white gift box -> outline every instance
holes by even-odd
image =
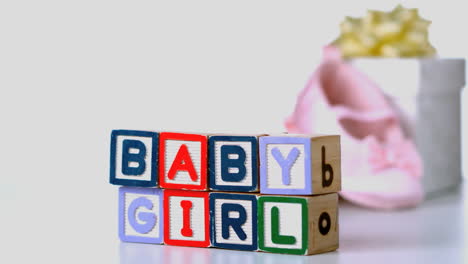
[[[430,195],[442,190],[459,185],[462,179],[461,164],[461,91],[465,84],[465,59],[405,59],[363,58],[350,61],[353,65],[373,80],[383,91],[399,112],[406,134],[414,138],[424,163],[423,185],[426,193]]]

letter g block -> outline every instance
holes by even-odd
[[[122,241],[127,242],[133,242],[159,244],[163,243],[163,205],[162,201],[163,197],[163,192],[161,189],[151,188],[127,187],[121,187],[119,190],[119,236]]]

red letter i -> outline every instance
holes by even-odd
[[[192,237],[193,233],[192,229],[190,227],[190,211],[192,207],[192,202],[188,200],[182,200],[180,204],[183,209],[183,227],[181,230],[181,234],[184,236],[188,237]]]

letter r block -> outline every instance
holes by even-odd
[[[259,249],[266,252],[281,253],[303,255],[308,255],[332,251],[338,248],[338,195],[335,193],[329,194],[305,197],[293,196],[260,196],[258,200],[258,219]]]
[[[210,193],[210,208],[211,230],[211,244],[215,247],[229,249],[253,251],[257,249],[257,195],[241,194],[219,193]]]
[[[159,166],[160,188],[176,189],[197,190],[207,190],[207,136],[203,135],[164,132],[160,133],[159,154],[160,152]]]
[[[206,247],[210,246],[209,231],[209,196],[208,192],[183,191],[179,190],[164,190],[164,214],[165,218],[164,235],[164,243],[170,245],[184,246],[201,247]]]
[[[260,193],[265,194],[308,195],[337,192],[341,190],[341,163],[340,140],[339,136],[319,136],[295,135],[284,134],[280,136],[264,136],[259,138],[260,166]]]
[[[158,133],[141,131],[125,130],[113,130],[111,136],[110,174],[110,184],[129,186],[150,187],[157,187],[158,165]]]
[[[258,191],[258,136],[210,136],[208,140],[209,148],[209,181],[210,189],[216,191],[252,192]]]
[[[122,241],[127,242],[134,242],[160,244],[163,242],[163,211],[162,206],[163,192],[161,189],[151,188],[127,187],[121,187],[119,190],[119,236]]]

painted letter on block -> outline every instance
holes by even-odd
[[[261,193],[272,194],[311,194],[312,190],[311,171],[310,140],[306,138],[288,137],[273,137],[267,136],[260,138],[260,164],[261,168],[260,175],[261,188],[260,189]]]
[[[118,185],[148,187],[153,187],[157,185],[157,180],[158,170],[157,166],[158,154],[158,133],[151,132],[124,130],[113,130],[111,137],[110,175],[110,183]]]
[[[229,249],[244,250],[252,251],[257,249],[257,199],[255,195],[241,194],[217,193],[210,193],[210,208],[211,230],[211,244],[216,247]]]
[[[165,133],[160,133],[160,157],[159,161],[160,177],[160,186],[163,188],[179,189],[196,190],[207,190],[207,137],[202,135],[174,133]]]
[[[185,191],[175,190],[164,190],[164,213],[165,217],[164,236],[164,242],[169,245],[203,247],[207,247],[210,245],[209,236],[209,208],[208,193],[206,192]]]
[[[121,187],[119,190],[119,235],[121,240],[127,242],[135,242],[161,244],[163,240],[163,224],[162,195],[163,191],[161,189],[132,187]]]
[[[307,201],[302,198],[281,196],[261,196],[258,201],[259,233],[259,249],[264,251],[278,253],[298,254],[302,255],[306,253],[308,236],[307,229]]]
[[[212,136],[208,138],[209,144],[209,164],[210,190],[221,191],[254,192],[258,190],[258,181],[257,136]]]
[[[285,196],[260,196],[258,200],[258,217],[259,249],[268,252],[306,255],[332,251],[338,248],[338,195],[335,193],[329,194],[305,197]]]
[[[341,190],[340,151],[340,143],[339,136],[319,136],[315,137],[304,135],[296,136],[290,135],[284,136],[268,136],[260,137],[259,141],[260,163],[260,192],[266,194],[307,195],[337,192]]]

